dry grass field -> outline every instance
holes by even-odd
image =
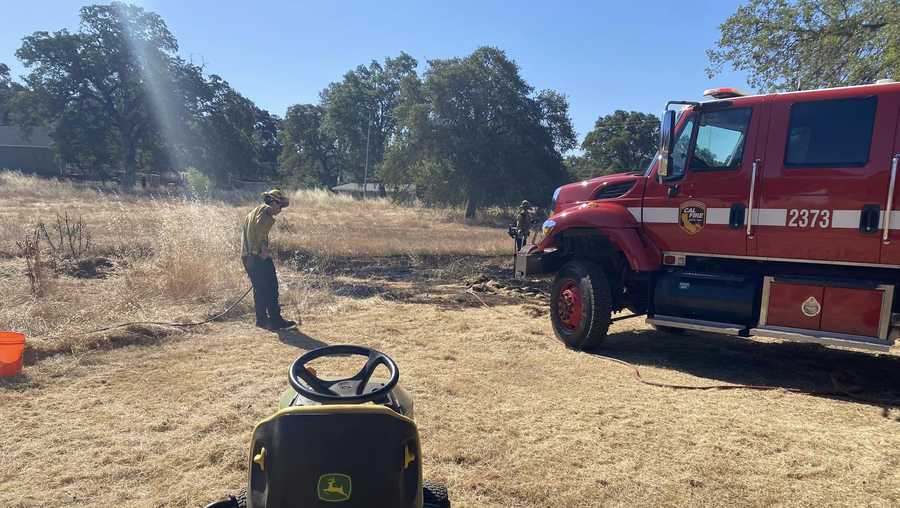
[[[139,320],[184,321],[206,317],[226,307],[247,285],[237,258],[237,223],[250,205],[238,197],[207,202],[162,196],[115,195],[0,172],[0,327],[29,334],[28,364],[22,376],[0,381],[0,507],[195,507],[237,490],[245,481],[249,436],[255,422],[273,411],[290,361],[303,351],[326,344],[355,343],[380,349],[399,361],[402,383],[414,396],[424,447],[426,476],[448,483],[455,507],[700,506],[900,506],[900,409],[876,400],[900,397],[900,355],[877,356],[773,341],[751,341],[697,334],[673,335],[654,332],[639,319],[617,322],[601,354],[637,365],[649,380],[692,385],[757,384],[822,393],[848,388],[870,403],[842,397],[771,391],[699,391],[652,387],[639,383],[628,368],[595,355],[571,352],[553,338],[541,296],[508,290],[503,284],[482,284],[477,297],[466,291],[479,276],[503,282],[510,242],[502,229],[463,225],[453,212],[397,207],[384,200],[354,201],[314,192],[297,192],[274,232],[286,315],[304,317],[301,329],[273,334],[253,327],[249,303],[243,303],[220,322],[187,329],[156,325],[135,326],[99,334],[76,334],[102,325]],[[63,213],[84,218],[94,244],[82,263],[54,261],[47,269],[43,297],[33,297],[16,243],[40,220],[49,225]],[[328,363],[327,373],[351,368]]]

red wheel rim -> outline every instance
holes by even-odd
[[[574,331],[581,325],[583,302],[581,292],[576,281],[568,278],[563,284],[558,297],[557,304],[557,314],[562,327],[568,331]]]

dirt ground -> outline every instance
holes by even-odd
[[[279,393],[287,386],[286,367],[300,353],[325,344],[352,343],[378,348],[398,360],[402,384],[416,398],[416,415],[424,447],[426,477],[448,483],[455,507],[692,506],[900,506],[900,407],[836,397],[769,391],[694,391],[652,387],[639,383],[628,368],[594,355],[569,351],[554,339],[540,294],[514,293],[481,283],[476,297],[466,291],[469,285],[432,268],[424,272],[414,267],[386,270],[362,264],[331,275],[336,304],[307,308],[301,329],[274,334],[254,328],[248,315],[184,332],[164,327],[133,328],[136,345],[52,356],[27,367],[23,375],[0,384],[0,507],[196,507],[237,490],[245,481],[249,438],[254,423],[274,410]],[[900,397],[900,356],[876,356],[803,345],[688,334],[674,335],[654,332],[639,319],[617,322],[600,354],[637,364],[647,379],[695,385],[742,383],[827,392],[839,387],[869,400]],[[503,268],[486,268],[491,279]]]
[[[554,338],[546,312],[546,287],[537,282],[522,288],[508,280],[510,240],[503,229],[461,221],[458,211],[398,205],[382,198],[361,202],[320,191],[293,191],[291,207],[280,216],[272,234],[287,315],[305,319],[298,332],[268,333],[251,326],[252,305],[243,301],[222,322],[187,329],[165,326],[132,326],[100,334],[83,332],[111,324],[141,320],[186,322],[211,316],[232,303],[248,284],[238,261],[237,225],[257,197],[240,195],[210,199],[173,195],[119,194],[0,171],[0,330],[19,330],[29,335],[24,374],[0,381],[0,507],[196,507],[238,490],[245,482],[252,425],[275,410],[290,361],[303,352],[325,344],[352,343],[378,348],[398,360],[403,386],[413,393],[424,450],[425,477],[448,483],[456,507],[707,506],[900,506],[900,407],[883,402],[900,398],[900,353],[877,356],[805,345],[653,331],[640,318],[617,322],[604,348],[595,355],[568,351]],[[71,257],[43,241],[40,285],[29,284],[22,242],[42,220],[53,234],[57,215],[82,218],[92,234],[92,248]],[[773,391],[678,390],[640,384],[629,367],[609,360],[630,361],[648,380],[691,385],[752,384],[776,387]],[[339,363],[319,366],[327,374],[357,370]]]

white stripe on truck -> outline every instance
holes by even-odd
[[[627,209],[637,221],[646,223],[669,224],[678,224],[679,207],[628,207]],[[786,227],[788,219],[788,209],[764,208],[754,210],[754,225],[760,226]],[[831,214],[829,227],[835,229],[858,229],[860,224],[861,210],[829,210]],[[707,208],[706,225],[726,225],[730,223],[731,208]],[[900,230],[900,211],[891,211],[891,230]],[[879,220],[878,230],[883,228],[884,218],[884,212],[882,211]]]
[[[730,223],[730,218],[731,212],[730,208],[708,208],[706,215],[706,224],[715,224],[722,225]]]
[[[890,229],[893,230],[900,229],[900,211],[891,211],[891,220]],[[882,229],[884,224],[884,211],[880,212],[879,224],[878,229]]]
[[[679,209],[672,207],[628,207],[628,211],[639,221],[646,223],[669,224],[677,224]],[[754,226],[786,227],[788,222],[788,209],[778,208],[762,208],[754,210]],[[858,229],[860,224],[861,210],[826,210],[831,212],[830,228],[839,229]],[[730,208],[707,208],[706,224],[713,225],[729,225],[731,212]],[[891,211],[891,230],[900,230],[900,211]],[[882,228],[884,221],[884,212],[881,212],[878,229]],[[811,210],[826,211],[822,209],[808,209]]]
[[[643,222],[648,223],[653,223],[678,224],[678,208],[672,207],[643,207]]]
[[[831,228],[847,228],[858,229],[860,224],[861,216],[861,211],[857,210],[832,210]]]
[[[754,217],[753,224],[756,226],[785,226],[787,223],[787,209],[771,209],[762,208],[754,210]]]

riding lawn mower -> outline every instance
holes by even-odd
[[[410,395],[398,385],[399,369],[390,357],[372,349],[349,345],[333,345],[309,351],[293,362],[289,372],[290,389],[281,395],[278,412],[256,424],[251,440],[248,487],[236,496],[210,504],[206,508],[310,508],[314,507],[421,508],[450,508],[446,487],[430,482],[423,482],[421,448]],[[336,380],[323,380],[309,364],[318,358],[364,356],[367,362],[353,377]],[[388,370],[388,379],[374,379],[373,374],[380,365]]]

